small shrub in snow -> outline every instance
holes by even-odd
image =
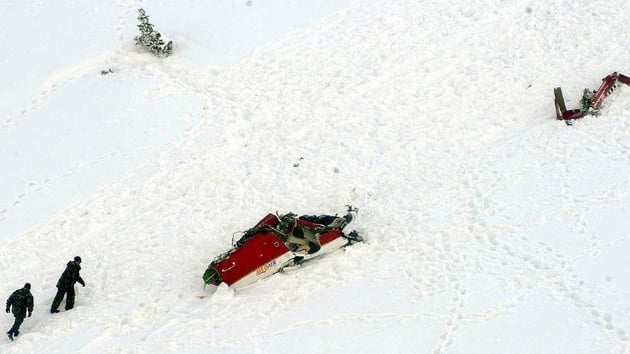
[[[149,49],[155,54],[159,56],[168,56],[172,54],[172,41],[166,42],[159,32],[154,29],[154,25],[150,23],[144,9],[140,8],[138,11],[138,20],[141,22],[138,26],[141,34],[134,38],[137,45],[141,45]]]

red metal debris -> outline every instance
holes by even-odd
[[[554,88],[555,105],[557,120],[566,120],[568,125],[572,120],[581,118],[586,115],[596,113],[601,106],[605,98],[615,89],[617,81],[630,86],[630,77],[614,72],[601,79],[603,80],[599,88],[595,91],[585,89],[581,100],[581,107],[578,109],[567,110],[565,104],[562,92],[560,87]]]

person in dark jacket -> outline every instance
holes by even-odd
[[[74,286],[77,281],[85,288],[85,283],[80,275],[81,265],[80,267],[81,259],[79,256],[75,256],[73,261],[68,262],[65,270],[62,274],[56,286],[58,289],[57,293],[53,301],[50,312],[55,313],[59,312],[58,308],[62,301],[65,294],[66,298],[65,310],[69,310],[74,307],[75,295],[75,291]]]
[[[30,283],[26,283],[23,288],[17,290],[12,293],[6,302],[6,313],[12,312],[15,318],[14,324],[7,333],[9,338],[12,340],[19,335],[19,329],[26,316],[31,317],[33,309],[33,297],[30,291],[31,286]]]

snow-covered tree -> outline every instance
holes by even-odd
[[[134,38],[137,45],[141,45],[147,48],[157,55],[160,56],[168,56],[172,54],[172,41],[166,41],[158,31],[154,29],[154,25],[150,23],[148,17],[142,7],[138,11],[138,20],[141,22],[138,26],[141,34]]]

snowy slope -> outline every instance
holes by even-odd
[[[7,1],[0,3],[0,78],[0,267],[4,270],[0,293],[7,296],[27,281],[32,283],[36,311],[24,324],[17,342],[0,341],[0,353],[82,352],[277,353],[311,352],[420,353],[630,353],[630,284],[624,271],[630,264],[630,87],[621,87],[607,100],[601,115],[580,120],[570,127],[553,119],[552,87],[562,86],[568,106],[576,107],[584,87],[597,88],[601,78],[612,71],[630,74],[630,48],[622,15],[630,10],[627,1],[453,1],[449,3],[406,1],[183,1],[118,1],[100,4],[68,0],[52,3]],[[225,287],[203,289],[201,275],[213,257],[229,248],[233,232],[246,230],[268,212],[341,213],[348,202],[361,210],[355,226],[368,241],[235,293]],[[76,309],[52,316],[48,311],[65,263],[80,254],[87,287],[78,289]],[[157,29],[175,42],[174,56],[159,60],[135,45],[137,7],[144,7]],[[3,323],[8,330],[13,317],[6,314]]]

